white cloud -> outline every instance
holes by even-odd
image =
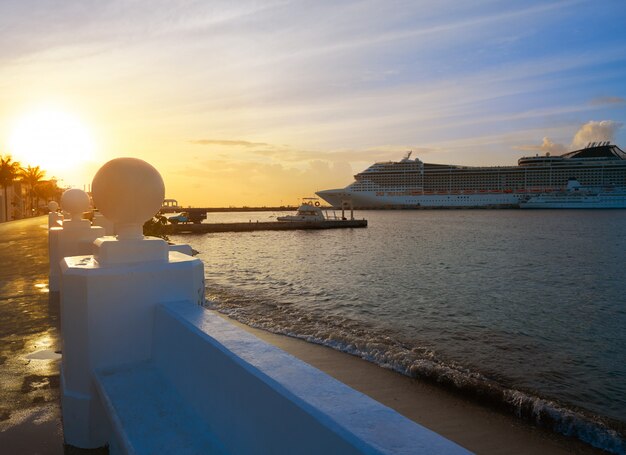
[[[512,147],[517,150],[544,153],[549,153],[553,155],[560,155],[565,153],[569,150],[577,150],[585,147],[591,142],[613,141],[617,132],[623,125],[622,123],[610,120],[605,120],[601,121],[590,121],[581,126],[575,134],[569,147],[560,143],[556,143],[548,137],[544,137],[542,144],[538,145],[534,144],[528,145],[516,146]]]
[[[582,126],[575,135],[572,142],[572,148],[577,149],[585,147],[589,142],[608,141],[614,141],[616,132],[624,125],[622,123],[609,120],[604,120],[602,121],[591,121]]]
[[[603,97],[598,97],[591,100],[591,104],[594,105],[601,105],[599,106],[608,105],[619,105],[626,104],[626,100],[622,97],[616,96],[605,96]]]

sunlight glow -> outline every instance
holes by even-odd
[[[46,108],[29,112],[18,119],[13,128],[8,143],[11,154],[23,164],[38,166],[49,172],[71,169],[93,158],[95,153],[95,143],[89,129],[76,117],[62,110],[50,108]]]

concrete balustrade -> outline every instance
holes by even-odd
[[[188,302],[176,302],[158,305],[155,317],[155,336],[153,340],[153,364],[162,376],[205,422],[205,426],[229,453],[244,454],[412,454],[441,453],[456,454],[467,453],[464,449],[433,432],[407,419],[396,412],[277,348],[236,327],[220,317]]]
[[[62,227],[63,221],[63,215],[58,212],[59,204],[55,201],[50,201],[48,204],[49,213],[48,216],[48,228],[57,227]]]
[[[79,189],[69,189],[64,192],[61,199],[61,206],[64,212],[69,213],[69,219],[64,219],[62,225],[53,225],[49,230],[49,255],[50,259],[49,288],[50,292],[58,292],[60,288],[60,260],[65,257],[89,254],[93,253],[93,243],[96,238],[104,236],[105,232],[104,227],[92,226],[90,221],[82,219],[82,214],[90,208],[90,197],[83,191]],[[49,225],[53,217],[58,223],[60,215],[49,214]]]
[[[240,329],[200,306],[204,301],[204,266],[200,260],[171,249],[163,240],[143,237],[140,226],[157,211],[164,197],[164,184],[157,170],[143,161],[125,158],[106,163],[95,176],[92,186],[94,201],[105,217],[115,223],[116,237],[100,237],[93,242],[94,254],[65,257],[61,262],[61,319],[64,346],[61,371],[63,424],[66,443],[85,449],[108,445],[111,454],[187,453],[274,454],[364,454],[467,453],[464,449],[295,358]]]
[[[103,227],[105,231],[105,236],[111,236],[115,235],[115,231],[113,222],[107,219],[99,212],[95,211],[93,216],[92,225],[97,226]]]

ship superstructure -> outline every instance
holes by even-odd
[[[576,179],[585,190],[607,193],[626,190],[626,154],[619,147],[608,142],[593,142],[585,148],[558,156],[538,155],[519,158],[517,166],[481,167],[425,163],[418,159],[411,159],[410,152],[399,162],[378,162],[355,176],[355,182],[342,189],[320,191],[316,194],[333,206],[340,207],[343,201],[349,201],[357,208],[472,207],[517,207],[520,201],[531,195],[555,193],[565,191],[569,180]]]

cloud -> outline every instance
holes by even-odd
[[[412,151],[415,158],[425,154],[440,151],[440,149],[425,147],[406,145],[404,146],[384,146],[360,150],[355,150],[351,149],[345,150],[326,151],[314,150],[298,150],[285,148],[270,150],[266,149],[254,150],[252,153],[259,156],[272,159],[278,162],[309,162],[319,160],[335,163],[342,162],[356,163],[357,162],[370,162],[393,160],[398,160],[409,151]]]
[[[622,123],[609,120],[605,120],[601,121],[591,121],[583,125],[574,136],[572,143],[573,150],[585,147],[589,142],[606,141],[613,141],[616,133],[623,125]]]
[[[580,127],[574,136],[571,144],[569,150],[577,150],[586,147],[590,142],[613,141],[616,133],[623,125],[622,123],[609,120],[601,121],[590,121]],[[549,137],[544,137],[541,145],[528,145],[514,146],[513,148],[517,150],[544,153],[549,153],[555,155],[560,155],[566,153],[569,149],[565,145],[553,142]]]
[[[212,160],[212,165],[218,164],[225,168],[239,162],[256,163],[266,165],[272,165],[276,164],[295,167],[309,166],[314,162],[324,162],[336,165],[340,163],[351,164],[366,162],[370,164],[376,161],[398,160],[405,155],[408,151],[412,151],[414,157],[435,152],[441,152],[441,148],[424,147],[413,145],[384,145],[359,150],[355,149],[324,150],[308,149],[299,149],[285,145],[275,145],[242,141],[201,140],[188,142],[203,144],[213,144],[251,147],[251,150],[243,152],[235,159],[225,154],[215,155],[223,160]]]
[[[490,24],[502,23],[508,21],[519,21],[523,18],[549,14],[551,11],[567,8],[572,8],[576,2],[566,2],[562,1],[516,9],[506,9],[492,13],[473,13],[464,11],[458,7],[460,18],[455,18],[453,14],[446,14],[445,19],[436,19],[437,8],[430,4],[427,9],[435,11],[435,16],[424,12],[424,5],[416,4],[423,19],[410,21],[413,25],[409,27],[393,27],[380,32],[377,25],[384,22],[379,19],[388,15],[377,15],[371,4],[366,2],[364,8],[356,2],[356,9],[346,11],[342,14],[333,14],[337,17],[351,17],[353,22],[361,22],[365,27],[361,29],[375,31],[371,33],[360,33],[340,39],[332,35],[332,29],[328,30],[326,35],[332,39],[308,41],[316,44],[299,49],[300,55],[304,55],[308,58],[314,55],[327,55],[333,53],[343,53],[360,48],[370,51],[374,46],[383,45],[398,46],[398,42],[405,41],[419,41],[431,39],[430,43],[447,39],[457,41],[456,37],[463,33],[466,37],[470,36],[469,31],[473,29],[488,29]],[[409,9],[404,13],[408,17],[416,12]],[[323,22],[328,23],[332,18]],[[360,15],[365,11],[365,16]]]
[[[345,186],[352,181],[352,168],[347,162],[330,162],[323,160],[313,160],[298,166],[278,163],[268,163],[237,161],[207,160],[194,166],[187,166],[173,172],[178,180],[186,185],[197,183],[202,184],[202,190],[197,192],[200,196],[189,197],[185,204],[206,204],[218,206],[239,205],[274,205],[282,202],[297,203],[298,198],[312,196],[318,190]],[[171,185],[175,192],[178,184]]]
[[[515,149],[523,151],[527,151],[545,153],[549,153],[553,155],[560,155],[566,153],[567,149],[565,145],[553,142],[550,138],[544,137],[541,145],[525,145],[514,147]]]
[[[232,146],[255,147],[266,147],[270,145],[266,143],[257,142],[253,142],[242,140],[227,140],[205,139],[200,139],[198,140],[190,140],[189,143],[200,145],[209,145]]]
[[[591,104],[596,106],[599,105],[623,104],[626,104],[626,99],[616,96],[607,96],[605,97],[600,97],[594,98],[591,102]]]

